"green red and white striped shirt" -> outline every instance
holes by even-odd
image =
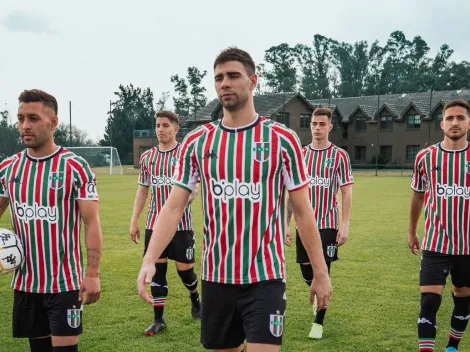
[[[456,151],[444,150],[439,142],[419,152],[415,160],[414,171],[411,185],[412,189],[418,192],[425,192],[425,216],[424,235],[421,249],[445,254],[458,255],[469,255],[470,213],[470,149],[468,145],[465,149]]]
[[[202,264],[202,280],[231,284],[245,284],[274,279],[285,278],[284,236],[284,189],[294,190],[309,184],[299,139],[293,131],[265,117],[258,117],[251,125],[236,129],[230,129],[223,126],[220,120],[202,126],[187,135],[181,146],[173,184],[177,185],[191,191],[200,177],[204,220],[204,234]]]
[[[143,186],[150,187],[151,194],[146,219],[146,229],[152,230],[158,216],[170,193],[172,185],[172,179],[176,163],[176,158],[180,144],[167,151],[162,151],[157,147],[152,148],[142,154],[140,161],[140,169],[138,183]],[[191,204],[185,210],[177,229],[178,231],[193,230],[193,223],[191,215]]]
[[[77,200],[98,200],[95,177],[93,171],[84,159],[63,148],[59,148],[54,154],[44,158],[37,159],[28,156],[26,150],[0,162],[0,196],[9,198],[11,218],[13,230],[20,238],[24,247],[25,261],[15,272],[12,282],[12,288],[21,291],[39,293],[55,293],[79,290],[84,272],[80,239],[80,224],[81,220]]]
[[[328,229],[326,228],[338,229],[339,225],[339,216],[340,212],[338,200],[338,191],[340,187],[354,183],[349,157],[346,151],[331,143],[328,147],[323,149],[315,149],[310,145],[303,148],[303,152],[307,166],[307,171],[310,178],[310,197],[316,220],[319,229]]]

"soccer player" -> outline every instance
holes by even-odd
[[[148,196],[149,187],[151,195],[146,218],[144,255],[147,250],[156,220],[171,191],[171,179],[174,173],[176,157],[180,144],[175,140],[179,127],[179,117],[173,112],[164,110],[156,113],[156,132],[159,145],[143,153],[140,160],[140,171],[138,181],[139,186],[136,195],[130,229],[131,240],[137,243],[140,237],[138,222]],[[189,291],[192,306],[191,311],[193,318],[200,318],[200,307],[197,276],[193,269],[195,260],[194,255],[195,240],[190,205],[196,194],[196,187],[191,195],[182,217],[179,222],[176,233],[171,242],[164,250],[155,264],[156,273],[152,279],[151,290],[153,298],[154,316],[154,322],[144,331],[145,335],[153,335],[166,328],[166,323],[163,317],[164,308],[168,291],[166,276],[168,258],[176,262],[177,271],[183,283]]]
[[[78,351],[79,336],[82,332],[82,305],[96,302],[100,296],[100,264],[102,237],[98,208],[98,197],[94,173],[85,160],[64,148],[56,145],[53,137],[54,131],[58,124],[58,107],[56,99],[49,94],[40,90],[26,90],[19,95],[18,128],[26,149],[0,162],[0,218],[9,204],[13,230],[21,239],[26,259],[13,275],[12,286],[14,292],[13,315],[13,338],[29,338],[30,349],[34,352],[60,352]],[[80,239],[80,224],[82,219],[85,225],[85,240],[87,252],[87,269],[84,271]]]
[[[349,157],[346,151],[329,142],[329,133],[333,127],[332,122],[332,111],[327,108],[321,107],[314,110],[311,120],[312,143],[302,149],[307,166],[307,170],[310,181],[310,198],[314,213],[320,233],[324,257],[330,274],[331,262],[338,260],[338,247],[344,244],[348,239],[350,213],[351,209],[353,176]],[[305,282],[310,286],[314,277],[309,258],[297,229],[296,240],[296,260],[300,265],[301,273]],[[324,304],[316,315],[308,337],[318,339],[322,338],[324,319],[328,304]],[[290,244],[290,235],[289,225],[292,213],[292,207],[288,201],[286,240]],[[341,227],[339,221],[339,213],[338,194],[341,189],[342,202]]]
[[[419,351],[433,351],[436,337],[436,315],[440,306],[444,287],[449,272],[452,280],[451,290],[454,304],[453,312],[451,317],[449,338],[446,352],[456,351],[470,317],[470,240],[469,236],[470,226],[470,150],[467,140],[467,134],[470,124],[470,106],[465,100],[451,100],[443,107],[443,120],[439,123],[444,133],[444,140],[421,151],[416,156],[411,187],[414,191],[411,198],[408,243],[411,252],[416,255],[420,252],[420,242],[417,233],[417,225],[423,206],[425,211],[424,236],[421,246],[420,284],[421,306],[417,326],[418,324]]]
[[[155,272],[155,262],[171,239],[185,208],[188,197],[200,176],[204,221],[204,231],[201,284],[202,292],[201,341],[205,348],[220,351],[241,351],[246,339],[248,351],[279,351],[282,340],[286,302],[285,287],[284,222],[284,188],[289,190],[298,225],[316,276],[311,287],[310,300],[316,293],[321,305],[325,304],[330,295],[331,287],[325,262],[322,255],[320,239],[308,195],[308,180],[298,137],[293,131],[256,113],[253,101],[253,91],[258,83],[254,62],[248,53],[235,47],[220,52],[214,63],[215,88],[223,110],[223,118],[195,129],[185,137],[179,153],[173,189],[155,224],[154,231],[137,280],[140,297],[149,302],[153,301],[145,289]]]

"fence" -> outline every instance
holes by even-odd
[[[411,177],[413,173],[413,163],[406,163],[400,164],[396,163],[392,164],[380,164],[370,163],[368,164],[352,163],[353,174],[356,176],[384,176]]]

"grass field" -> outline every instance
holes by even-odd
[[[307,339],[313,318],[308,302],[308,289],[301,277],[295,258],[294,246],[286,248],[288,267],[286,322],[282,351],[417,351],[416,323],[419,306],[418,278],[419,258],[410,254],[407,245],[408,207],[410,196],[409,177],[377,177],[357,176],[354,188],[349,242],[339,250],[340,260],[332,265],[332,279],[334,291],[325,320],[323,340],[317,341]],[[137,296],[135,281],[141,262],[143,243],[136,245],[129,240],[128,231],[136,187],[136,176],[127,174],[120,176],[98,175],[101,219],[104,237],[104,248],[102,266],[102,295],[100,301],[84,309],[84,332],[79,345],[81,351],[203,351],[199,338],[199,322],[191,319],[188,293],[181,283],[172,262],[169,267],[169,294],[164,314],[169,328],[160,335],[146,338],[142,333],[152,320],[152,308]],[[1,276],[0,281],[0,351],[28,351],[27,340],[15,340],[11,338],[12,291],[9,287],[10,277]],[[451,309],[451,295],[447,288],[438,317],[438,331],[436,351],[443,351],[446,345]],[[202,219],[199,199],[193,204],[198,246],[196,267],[199,273]],[[470,337],[464,337],[459,351],[470,351]],[[0,227],[11,227],[6,213],[0,221]]]

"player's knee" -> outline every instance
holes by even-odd
[[[470,311],[470,296],[461,297],[457,296],[453,293],[452,292],[453,302],[454,300],[454,305],[457,311],[462,314],[468,314]]]
[[[52,351],[52,343],[51,338],[49,335],[48,337],[29,339],[30,349],[31,352],[43,352]]]
[[[313,270],[310,264],[304,265],[306,264],[300,264],[301,273],[303,278],[306,283],[306,284],[310,286],[313,280]]]
[[[195,273],[193,268],[191,268],[187,270],[177,270],[178,274],[182,281],[185,286],[191,291],[195,290],[197,287],[198,279],[196,273]]]
[[[166,276],[168,263],[157,263],[155,264],[156,270],[156,272],[153,278],[153,282],[154,282],[160,285],[166,285],[167,283]]]
[[[421,296],[421,311],[420,316],[434,317],[434,319],[436,315],[441,303],[442,297],[441,295],[434,293],[422,293]]]

